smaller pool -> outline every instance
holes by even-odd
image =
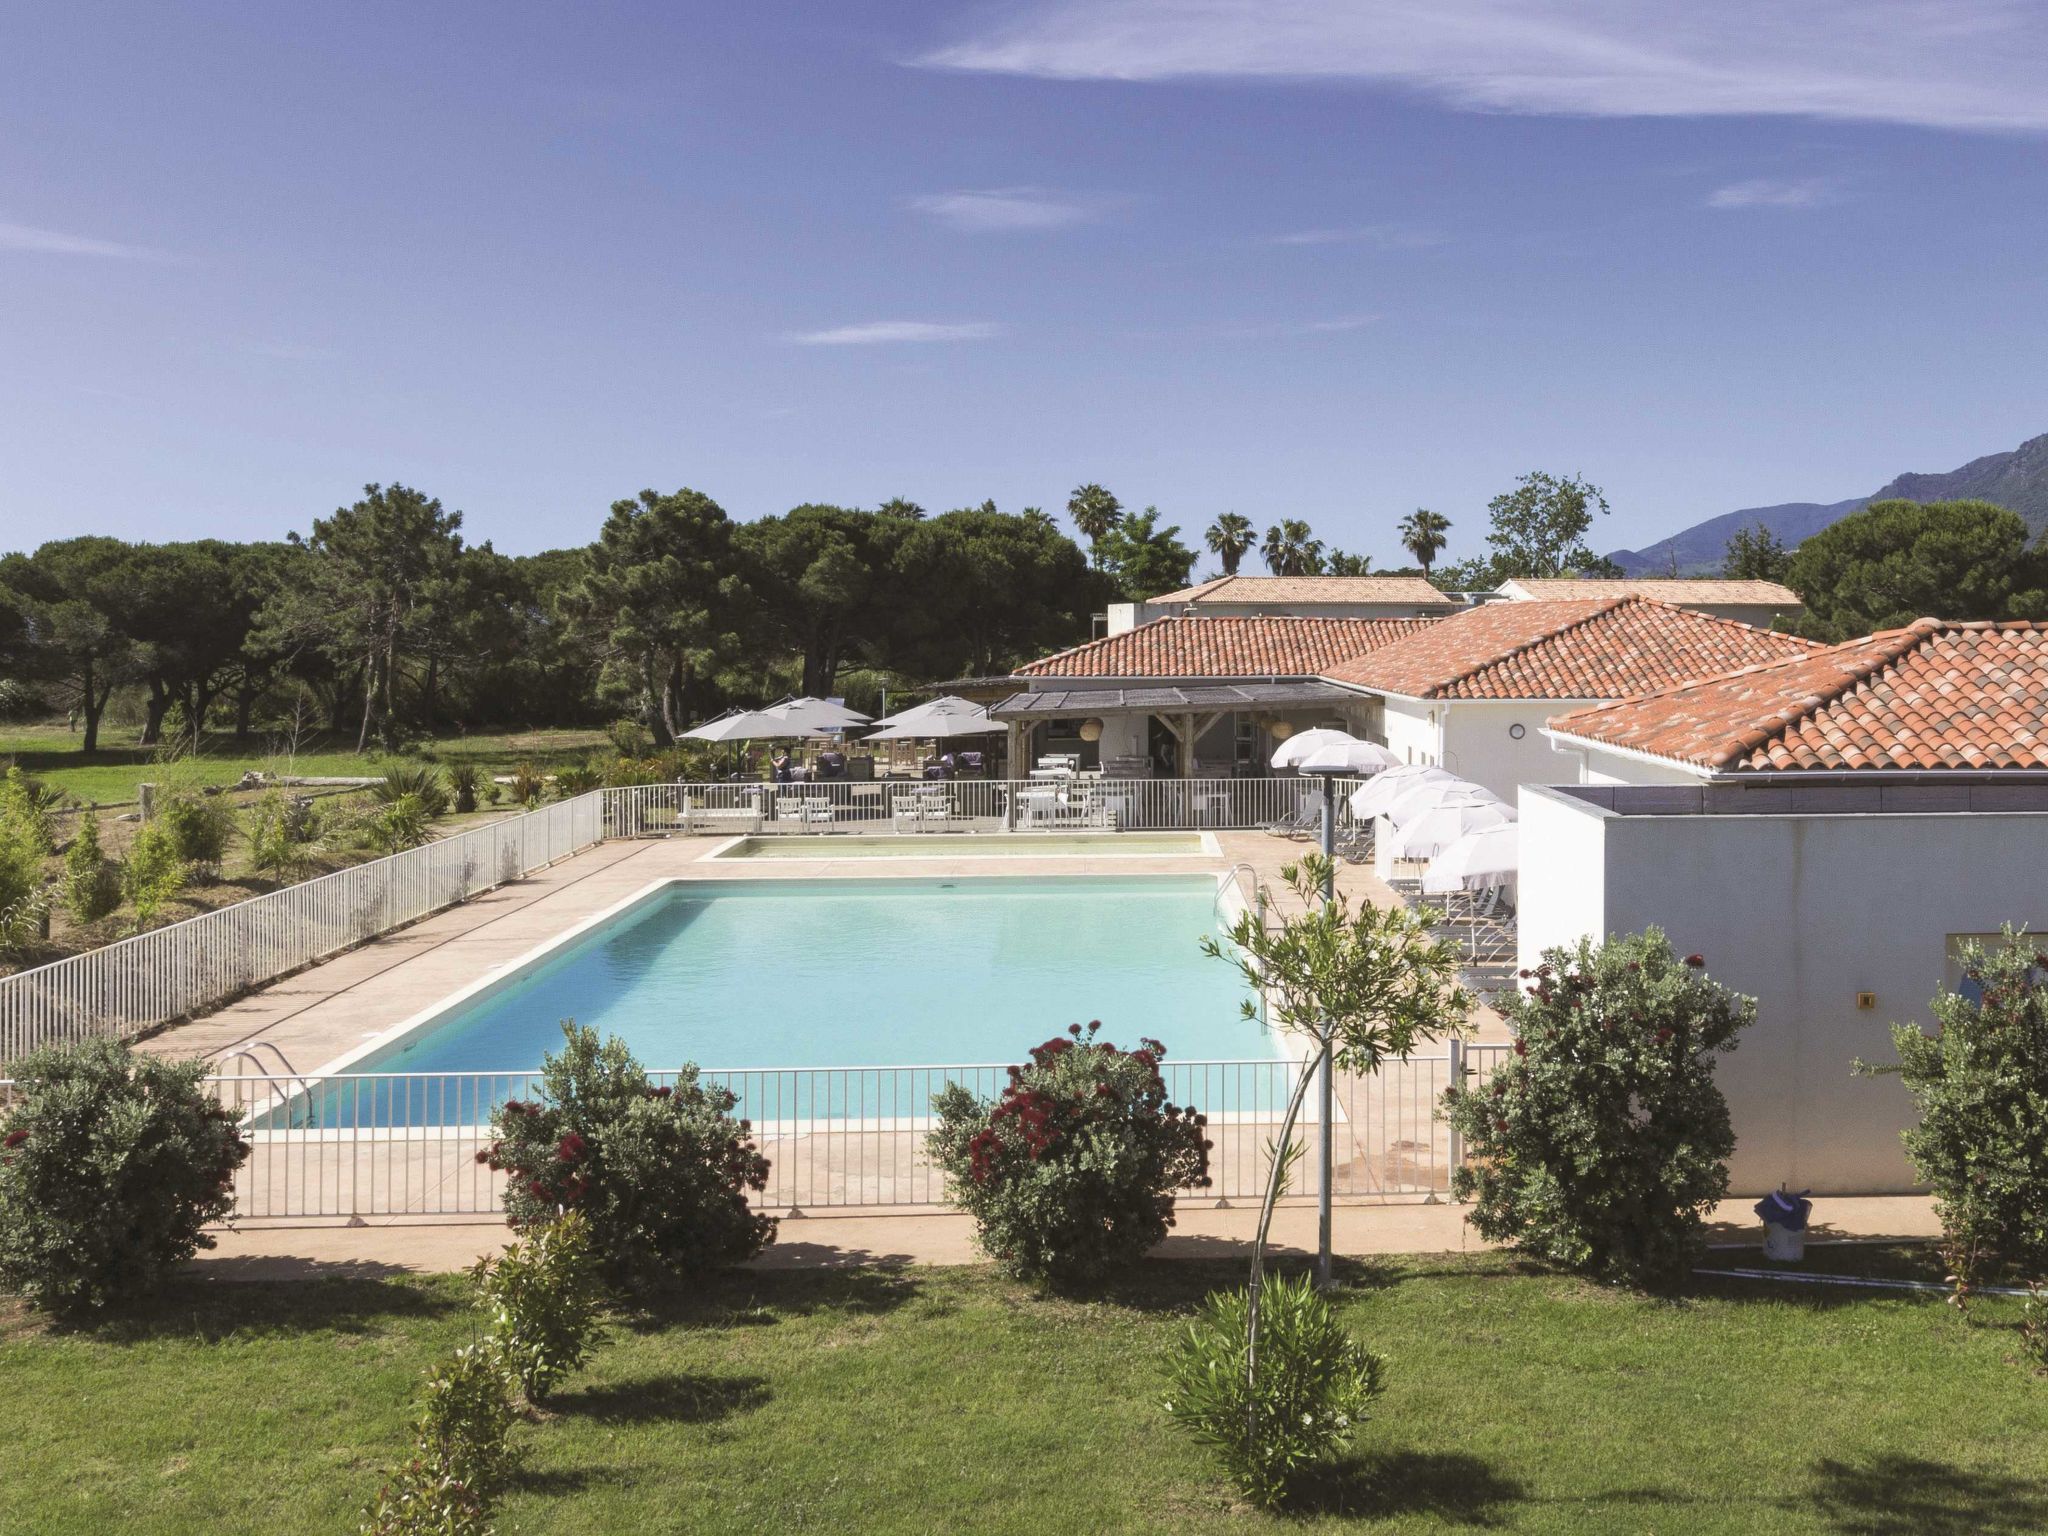
[[[720,860],[807,860],[935,858],[1215,856],[1219,848],[1206,833],[1195,832],[1069,833],[932,833],[905,835],[744,836],[715,850],[708,858]]]

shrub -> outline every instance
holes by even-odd
[[[509,793],[516,804],[531,806],[541,801],[546,787],[546,777],[538,766],[530,762],[522,762],[515,767]]]
[[[422,1397],[411,1456],[391,1473],[361,1528],[366,1536],[489,1536],[487,1494],[501,1481],[511,1464],[510,1432],[514,1416],[505,1377],[490,1349],[474,1346],[459,1349],[428,1378]]]
[[[386,769],[382,777],[368,787],[373,798],[387,806],[394,805],[410,797],[429,820],[445,815],[449,807],[447,781],[436,767],[421,766],[396,766]]]
[[[604,773],[591,764],[585,763],[563,767],[556,772],[554,782],[558,797],[566,799],[602,787],[605,782]]]
[[[1446,1118],[1464,1137],[1467,1163],[1452,1176],[1455,1193],[1473,1204],[1468,1219],[1481,1234],[1605,1280],[1633,1284],[1666,1283],[1681,1277],[1702,1248],[1705,1213],[1727,1192],[1726,1160],[1736,1145],[1725,1099],[1713,1079],[1716,1055],[1734,1049],[1739,1031],[1754,1020],[1754,1000],[1732,994],[1706,977],[1702,957],[1676,958],[1663,934],[1653,927],[1640,935],[1546,951],[1529,993],[1512,995],[1503,1010],[1518,1039],[1485,1087],[1455,1086],[1446,1093]]]
[[[172,828],[160,819],[144,823],[130,844],[121,872],[123,892],[133,907],[138,930],[153,924],[164,906],[184,887],[188,871],[178,852],[178,840]]]
[[[650,749],[652,737],[640,721],[628,718],[619,718],[607,726],[607,737],[618,757],[628,759],[644,757]]]
[[[224,799],[188,793],[170,793],[160,798],[148,825],[161,827],[168,836],[177,859],[191,870],[217,875],[235,826],[234,814]]]
[[[1961,950],[1962,990],[1939,992],[1930,1005],[1938,1029],[1930,1035],[1914,1024],[1893,1027],[1898,1065],[1878,1069],[1859,1063],[1859,1070],[1900,1075],[1916,1101],[1920,1120],[1902,1136],[1915,1170],[1933,1190],[1954,1274],[1966,1286],[1999,1269],[2015,1268],[2032,1276],[2048,1272],[2048,1134],[2044,1134],[2043,1106],[2048,1104],[2048,962],[2022,933],[2007,927],[2004,943],[1987,948],[1973,941]]]
[[[416,1455],[393,1470],[359,1528],[362,1536],[494,1536],[487,1507],[481,1496],[438,1464]]]
[[[47,908],[43,890],[42,858],[31,831],[13,819],[0,816],[0,948],[11,948],[30,943],[40,934],[43,915]]]
[[[474,813],[478,807],[478,787],[483,774],[475,764],[465,762],[451,765],[447,771],[447,780],[454,797],[453,808],[457,814]]]
[[[414,796],[406,795],[388,804],[367,823],[370,845],[386,854],[398,853],[422,846],[429,840],[430,818],[424,806]]]
[[[751,1140],[749,1124],[730,1115],[737,1102],[731,1091],[702,1084],[693,1065],[681,1069],[673,1086],[653,1084],[623,1043],[565,1020],[563,1049],[543,1062],[541,1098],[535,1102],[509,1101],[493,1113],[494,1142],[478,1158],[509,1174],[505,1198],[509,1224],[524,1230],[549,1221],[565,1208],[579,1209],[589,1222],[591,1242],[605,1277],[625,1290],[641,1290],[747,1260],[773,1239],[775,1220],[749,1207],[747,1191],[765,1189],[769,1165]]]
[[[55,851],[54,812],[65,798],[62,792],[23,774],[18,766],[10,766],[0,778],[0,822],[10,823],[40,859]]]
[[[292,802],[276,789],[265,792],[245,813],[244,833],[248,844],[250,864],[255,870],[289,880],[304,870],[308,862],[307,840],[311,831],[311,819],[303,802]]]
[[[603,784],[610,787],[628,787],[665,782],[669,777],[666,765],[662,759],[654,757],[635,758],[622,756],[610,760],[605,766],[602,773]]]
[[[89,808],[80,815],[78,828],[64,856],[62,899],[65,909],[75,922],[85,924],[96,921],[114,910],[121,899],[119,870],[104,857],[97,814]]]
[[[104,1307],[145,1292],[198,1249],[213,1246],[202,1228],[232,1210],[232,1176],[249,1152],[229,1112],[208,1099],[201,1086],[205,1062],[170,1062],[107,1039],[37,1050],[14,1066],[19,1100],[7,1113],[0,1149],[0,1288],[18,1291],[39,1307],[61,1311]]]
[[[483,1257],[471,1272],[478,1291],[478,1304],[490,1320],[491,1345],[504,1369],[531,1404],[540,1404],[562,1378],[579,1365],[601,1338],[601,1317],[606,1297],[598,1276],[589,1223],[580,1210],[572,1209],[529,1228],[499,1255]]]
[[[428,1378],[422,1396],[417,1428],[417,1450],[473,1490],[486,1495],[502,1481],[511,1463],[510,1431],[515,1417],[506,1376],[492,1350],[479,1344],[456,1349]]]
[[[1384,1362],[1345,1331],[1327,1300],[1305,1274],[1295,1281],[1276,1275],[1263,1288],[1256,1374],[1247,1371],[1249,1294],[1235,1291],[1212,1293],[1169,1355],[1167,1414],[1219,1451],[1228,1475],[1246,1496],[1267,1508],[1283,1503],[1293,1480],[1306,1468],[1341,1453],[1368,1418],[1372,1400],[1381,1393]]]
[[[932,1100],[938,1123],[927,1139],[927,1151],[948,1176],[948,1200],[974,1216],[980,1245],[1008,1271],[1033,1282],[1061,1287],[1090,1284],[1111,1270],[1139,1259],[1162,1239],[1173,1222],[1174,1190],[1208,1184],[1205,1116],[1169,1103],[1158,1067],[1165,1048],[1148,1039],[1130,1053],[1098,1040],[1099,1023],[1077,1026],[1031,1050],[1029,1065],[1010,1068],[1010,1082],[996,1102],[986,1103],[952,1082]]]

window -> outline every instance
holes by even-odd
[[[1944,980],[1948,988],[1975,1004],[1982,1004],[1982,993],[1979,984],[1963,975],[1960,954],[1964,944],[1974,941],[1988,950],[1994,950],[2006,944],[2003,933],[1977,933],[1973,934],[1949,934],[1946,939],[1946,958]],[[2039,950],[2038,936],[2030,931],[2022,939]]]

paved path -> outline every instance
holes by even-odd
[[[508,1233],[498,1224],[433,1224],[395,1221],[359,1228],[318,1225],[249,1228],[220,1234],[220,1247],[194,1262],[195,1272],[217,1279],[263,1280],[453,1272],[502,1247]],[[979,1262],[969,1218],[953,1213],[804,1218],[786,1221],[756,1267],[783,1268],[864,1264],[951,1265]],[[1335,1248],[1346,1256],[1449,1253],[1483,1250],[1489,1245],[1472,1232],[1457,1205],[1415,1203],[1337,1206],[1333,1222]],[[1932,1237],[1940,1231],[1924,1196],[1830,1199],[1818,1203],[1811,1242]],[[1168,1258],[1242,1257],[1256,1221],[1256,1209],[1198,1210],[1182,1205],[1176,1230],[1159,1251]],[[1273,1239],[1283,1250],[1302,1254],[1315,1246],[1315,1208],[1294,1204],[1277,1212]],[[1715,1240],[1760,1242],[1759,1227],[1746,1199],[1726,1202],[1717,1213]]]

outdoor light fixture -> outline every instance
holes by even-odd
[[[1103,733],[1103,722],[1099,719],[1090,718],[1083,721],[1080,725],[1078,731],[1079,738],[1085,742],[1093,743],[1099,741]]]

